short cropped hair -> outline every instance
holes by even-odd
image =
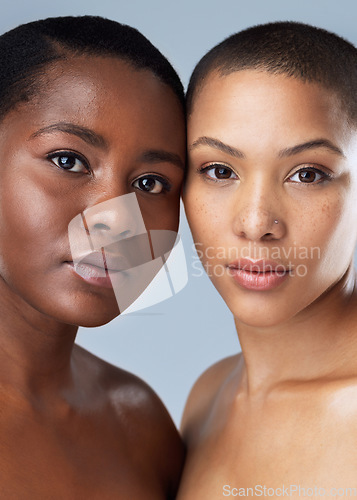
[[[153,46],[149,40],[137,30],[129,26],[100,17],[92,16],[84,16],[72,17],[64,17],[50,18],[24,24],[0,36],[0,120],[19,103],[31,100],[41,89],[40,81],[47,67],[61,60],[65,60],[72,56],[90,55],[97,56],[111,56],[126,61],[136,69],[145,69],[150,71],[160,80],[171,88],[184,107],[184,91],[181,81],[172,66],[157,48]]]
[[[231,36],[210,50],[197,64],[190,79],[186,97],[186,105],[188,114],[192,111],[194,100],[204,85],[209,74],[216,72],[222,76],[228,75],[233,72],[249,69],[296,78],[304,82],[316,83],[336,93],[349,119],[356,123],[357,115],[357,50],[352,44],[335,34],[319,28],[296,22],[275,22],[252,27]]]

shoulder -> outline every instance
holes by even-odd
[[[115,415],[116,422],[130,439],[129,446],[140,450],[140,457],[145,460],[150,461],[150,465],[159,471],[173,489],[177,488],[184,460],[184,447],[179,434],[167,410],[161,400],[152,388],[139,377],[127,371],[114,366],[95,356],[84,349],[76,345],[76,356],[81,358],[82,371],[91,374],[92,381],[97,387],[102,395],[104,404],[110,413]]]
[[[225,382],[236,368],[241,357],[241,353],[225,358],[208,368],[198,379],[195,383],[188,397],[181,422],[181,429],[184,440],[189,446],[199,432],[199,430],[207,418],[217,396]]]
[[[76,364],[78,367],[79,376],[83,379],[82,388],[89,386],[97,390],[98,397],[102,396],[109,403],[121,414],[125,411],[135,413],[140,410],[137,418],[150,418],[160,418],[172,421],[160,399],[151,387],[139,377],[125,370],[111,364],[98,357],[81,347],[76,346],[74,355]],[[96,398],[96,394],[92,394],[92,397]]]

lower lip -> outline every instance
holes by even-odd
[[[253,290],[264,291],[271,290],[277,287],[284,282],[287,278],[289,274],[288,272],[277,271],[259,272],[254,272],[241,269],[229,268],[229,272],[237,283],[244,288],[249,290]]]
[[[87,283],[105,288],[113,288],[112,282],[108,274],[108,272],[103,269],[93,265],[87,264],[79,264],[75,266],[72,262],[67,262],[67,263],[75,273],[78,276]],[[105,276],[102,275],[105,271]]]

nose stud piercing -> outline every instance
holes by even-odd
[[[278,220],[274,220],[274,223],[277,224],[280,222]]]

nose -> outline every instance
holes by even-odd
[[[242,187],[237,190],[233,210],[233,229],[236,235],[252,241],[268,241],[281,239],[284,235],[286,231],[285,218],[278,195],[272,186],[269,186],[264,183],[258,184],[257,183],[248,188]]]
[[[82,215],[83,223],[88,234],[91,239],[93,248],[100,248],[125,238],[136,236],[145,233],[146,229],[137,198],[135,193],[129,193],[100,202],[84,211]]]

